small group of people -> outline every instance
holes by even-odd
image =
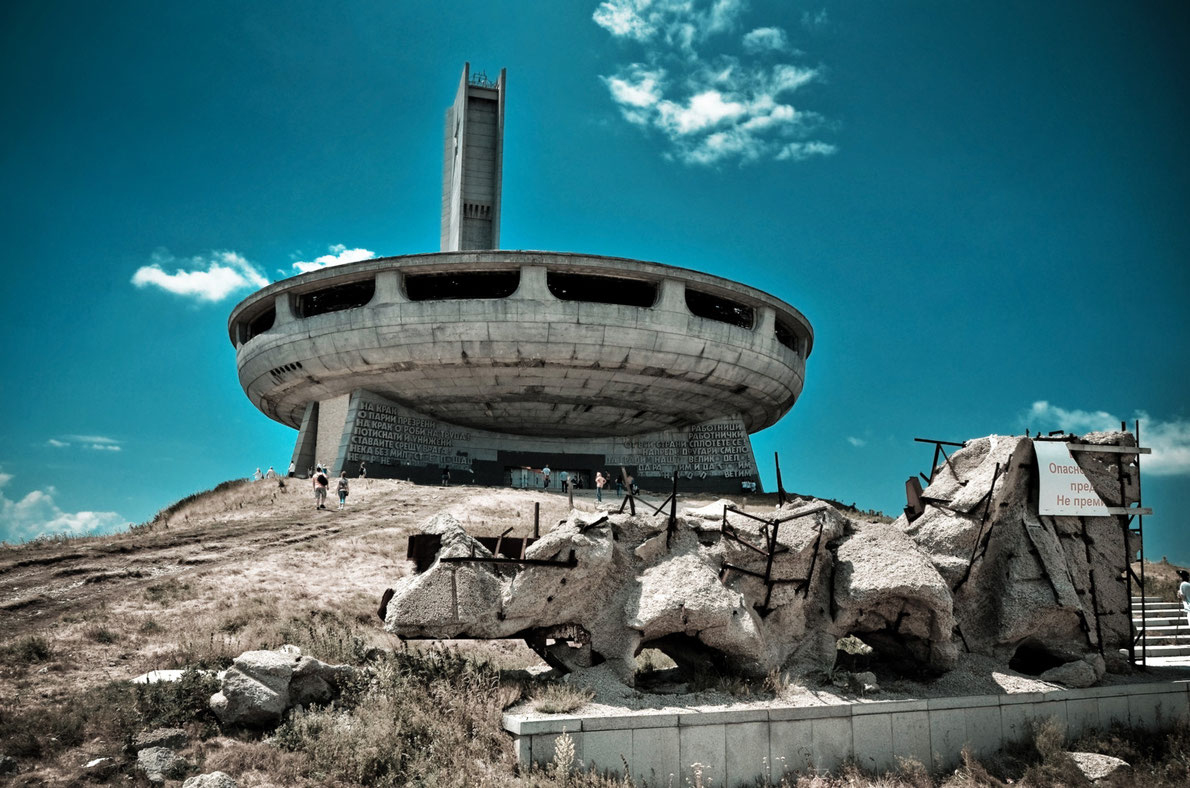
[[[269,466],[266,472],[262,473],[261,469],[257,467],[253,475],[253,480],[258,481],[265,479],[273,479],[277,478],[277,474],[272,466]]]
[[[316,466],[313,475],[313,485],[316,509],[326,509],[325,503],[329,487],[329,471],[321,466]],[[349,493],[349,483],[346,471],[342,471],[336,482],[339,503],[338,511],[344,510],[347,497]]]

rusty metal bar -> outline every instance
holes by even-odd
[[[540,502],[534,502],[534,538],[540,538],[539,530],[540,518]]]
[[[677,533],[676,505],[677,497],[678,471],[675,469],[672,476],[672,491],[669,500],[670,507],[669,516],[667,524],[667,532],[666,541],[668,546],[672,537]]]
[[[476,556],[465,556],[445,557],[438,559],[444,563],[475,563],[512,564],[530,566],[554,566],[568,568],[575,568],[578,562],[575,556],[575,551],[571,550],[567,559],[563,561],[552,559],[522,559]]]
[[[782,481],[782,477],[779,462],[779,454],[774,450],[774,458],[776,474],[776,478],[778,497],[778,508],[783,507],[785,500],[785,492]]]
[[[737,566],[724,561],[722,568],[726,570],[736,571],[765,581],[770,586],[776,584],[801,583],[806,581],[800,578],[778,579],[771,579],[766,580],[764,574]]]

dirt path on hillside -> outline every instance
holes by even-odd
[[[565,495],[540,491],[468,487],[427,487],[394,480],[353,480],[347,511],[338,512],[333,501],[327,510],[315,510],[305,480],[287,480],[284,488],[270,481],[243,484],[233,489],[204,494],[156,524],[124,533],[93,538],[38,542],[17,546],[0,546],[0,630],[5,641],[40,631],[60,617],[85,618],[90,610],[114,606],[142,595],[168,579],[182,584],[192,577],[243,570],[266,556],[301,548],[304,556],[326,553],[330,544],[383,542],[385,565],[404,562],[403,536],[433,514],[448,511],[476,535],[495,535],[511,527],[515,536],[532,534],[534,503],[540,506],[540,525],[542,532],[567,515],[570,506]],[[576,508],[593,509],[596,505],[590,492],[576,497]],[[697,505],[709,496],[683,498],[682,505]],[[378,600],[383,584],[372,591]]]

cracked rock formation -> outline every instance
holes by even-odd
[[[277,724],[286,711],[292,707],[327,703],[337,696],[344,683],[356,675],[356,669],[348,665],[330,665],[308,656],[303,656],[296,646],[286,645],[275,651],[264,650],[243,652],[223,675],[220,691],[211,696],[210,706],[222,724],[262,727]]]
[[[775,510],[742,513],[728,500],[681,512],[671,524],[667,515],[572,512],[571,517],[527,548],[522,559],[498,561],[449,514],[433,516],[421,529],[439,540],[437,554],[425,571],[400,580],[383,612],[386,630],[405,638],[523,638],[551,664],[567,670],[605,663],[627,684],[633,681],[635,655],[644,647],[659,648],[681,666],[711,666],[754,676],[784,667],[830,669],[835,663],[837,639],[853,634],[874,649],[874,661],[905,671],[943,672],[955,666],[962,650],[996,657],[1018,669],[1080,684],[1099,680],[1129,636],[1128,601],[1121,575],[1127,558],[1124,519],[1038,516],[1037,468],[1030,438],[993,436],[967,442],[934,471],[919,516],[879,524],[848,516],[829,502],[798,498]],[[1136,454],[1078,451],[1076,458],[1109,506],[1137,500]],[[1129,433],[1095,433],[1081,440],[1092,445],[1135,446]]]

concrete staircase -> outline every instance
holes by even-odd
[[[1134,597],[1132,601],[1134,627],[1143,634],[1136,644],[1136,658],[1140,658],[1142,645],[1144,645],[1148,657],[1175,657],[1190,656],[1190,625],[1180,602],[1167,600],[1157,597],[1146,597],[1144,601],[1145,609],[1144,619],[1141,618],[1141,598]],[[1127,654],[1127,649],[1121,649],[1122,653]]]

